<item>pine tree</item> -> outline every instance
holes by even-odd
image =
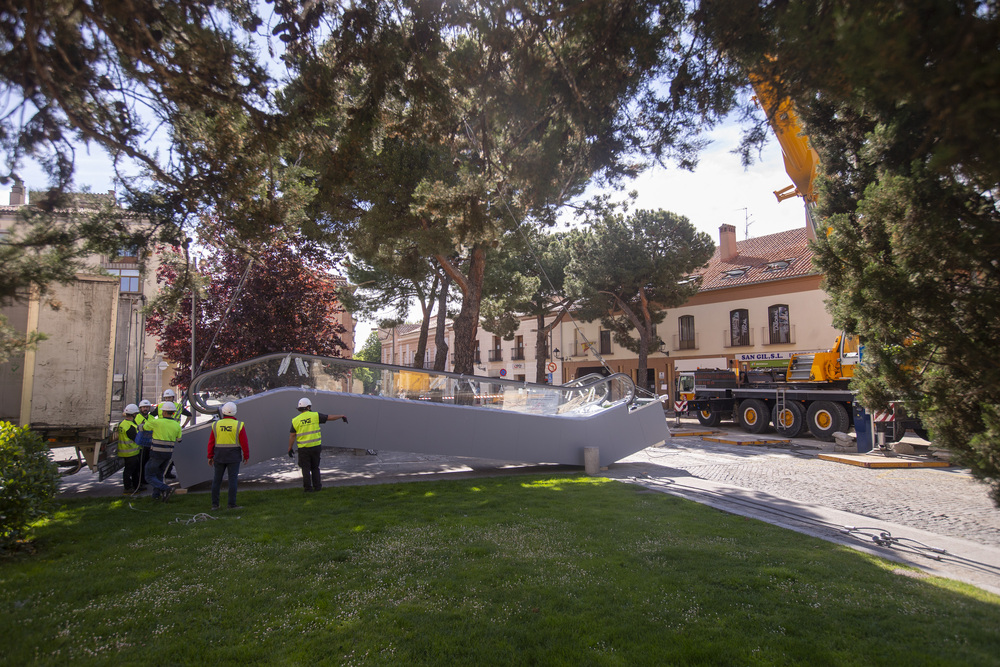
[[[681,305],[697,292],[697,282],[686,280],[693,271],[705,265],[712,256],[715,246],[708,234],[697,231],[687,218],[667,211],[639,210],[627,216],[620,213],[609,213],[594,223],[591,229],[572,240],[573,257],[567,270],[569,293],[577,298],[579,305],[576,315],[586,321],[600,320],[603,326],[614,333],[615,342],[638,354],[637,384],[644,387],[649,353],[657,349],[662,341],[653,330],[665,317],[667,310]]]

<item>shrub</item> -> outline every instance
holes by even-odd
[[[0,421],[0,551],[8,551],[16,547],[24,538],[30,524],[49,513],[54,505],[54,498],[58,490],[59,476],[57,465],[50,459],[48,449],[40,436],[26,427],[19,427],[8,422]]]

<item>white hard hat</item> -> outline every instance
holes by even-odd
[[[173,402],[168,401],[163,403],[162,403],[160,407],[163,412],[173,412],[177,409]]]
[[[311,407],[311,403],[310,399],[303,397],[298,402],[298,408],[307,408]]]
[[[144,399],[139,403],[138,408],[147,407],[152,407],[151,401]]]
[[[138,406],[133,403],[127,405],[124,409],[125,414],[133,415],[138,414],[139,410]]]
[[[167,389],[163,391],[162,397],[167,400],[167,398],[171,399],[175,398],[176,394],[175,393],[172,389]]]
[[[221,414],[227,416],[235,416],[237,412],[237,407],[235,403],[231,402],[227,402],[222,406],[221,410]]]

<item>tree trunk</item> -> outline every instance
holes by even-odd
[[[444,274],[441,288],[438,298],[438,307],[435,338],[436,352],[433,369],[436,371],[443,371],[447,370],[447,362],[449,350],[445,331],[447,312],[448,291],[450,286],[451,281],[448,275]]]
[[[427,341],[429,333],[430,316],[436,297],[436,292],[439,280],[438,277],[435,277],[429,294],[419,296],[422,313],[421,327],[418,339],[415,357],[412,366],[415,368],[424,368],[424,360],[426,356]]]
[[[477,244],[471,250],[467,277],[459,272],[456,276],[454,266],[449,262],[444,268],[456,281],[462,289],[463,295],[462,307],[454,323],[455,339],[455,373],[474,374],[474,357],[476,336],[480,313],[485,263],[485,249]]]
[[[536,382],[541,382],[546,374],[546,362],[552,358],[552,350],[547,348],[547,338],[552,330],[562,321],[572,305],[574,301],[566,299],[563,303],[558,313],[547,326],[544,323],[546,313],[537,314],[536,339]],[[558,382],[553,382],[553,384],[558,384]]]
[[[652,339],[651,325],[645,322],[643,326],[638,328],[639,338],[639,345],[636,378],[636,386],[641,389],[648,390],[647,383],[647,378],[648,352],[650,343]]]
[[[536,316],[536,340],[535,344],[536,366],[536,376],[535,381],[540,383],[545,379],[547,356],[546,340],[549,331],[544,325],[545,316],[543,312]]]

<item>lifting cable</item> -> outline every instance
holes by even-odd
[[[246,280],[251,269],[254,264],[254,258],[250,256],[248,264],[234,293],[228,304],[226,309],[216,329],[212,339],[203,357],[198,365],[197,372],[192,372],[192,380],[200,373],[214,346],[218,336],[226,322],[228,316],[240,295]],[[192,333],[196,324],[192,321]]]

